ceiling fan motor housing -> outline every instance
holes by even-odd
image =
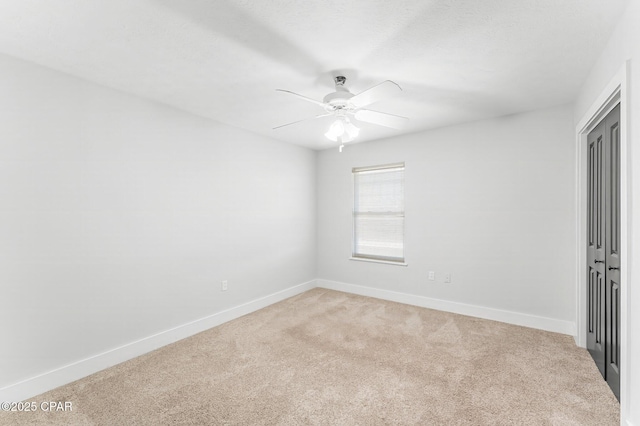
[[[327,95],[323,98],[323,102],[330,105],[331,108],[327,110],[333,111],[339,109],[345,109],[349,107],[349,99],[354,96],[344,85],[346,81],[346,77],[342,76],[336,76],[334,80],[335,81],[336,91]]]

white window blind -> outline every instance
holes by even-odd
[[[404,263],[404,163],[381,166],[353,168],[354,194],[353,223],[353,258],[360,258]]]

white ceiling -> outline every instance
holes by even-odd
[[[332,120],[325,118],[273,130],[275,126],[320,114],[322,108],[273,89],[284,88],[318,100],[333,90],[333,76],[338,73],[348,76],[347,86],[355,94],[389,78],[403,87],[402,95],[371,105],[372,109],[409,117],[411,122],[401,131],[361,123],[359,142],[458,123],[572,102],[628,0],[269,0],[0,0],[0,52],[7,54],[279,140],[316,149],[337,145],[323,137]]]

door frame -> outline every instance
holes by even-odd
[[[628,321],[629,301],[627,288],[629,281],[628,255],[629,251],[630,188],[628,122],[628,79],[631,61],[627,60],[584,115],[576,127],[576,176],[576,188],[575,201],[576,223],[576,316],[577,334],[574,338],[578,346],[585,348],[587,327],[586,319],[587,299],[586,288],[587,284],[586,273],[587,258],[586,254],[587,194],[587,135],[616,104],[620,103],[620,204],[621,246],[620,267],[621,307],[620,311],[621,319],[620,364],[621,374],[620,393],[621,413],[628,413],[629,405],[627,400],[628,390],[628,334]]]

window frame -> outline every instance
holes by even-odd
[[[352,213],[351,221],[352,225],[351,252],[350,260],[388,264],[402,266],[407,266],[406,259],[406,244],[405,240],[406,232],[406,209],[404,203],[405,175],[406,169],[405,162],[397,162],[397,163],[360,167],[352,167]],[[356,196],[356,179],[357,173],[371,171],[396,170],[401,168],[403,172],[402,187],[403,187],[402,212],[389,212],[389,215],[396,215],[400,214],[403,219],[402,226],[402,258],[395,257],[362,254],[356,253],[356,205],[357,201]]]

